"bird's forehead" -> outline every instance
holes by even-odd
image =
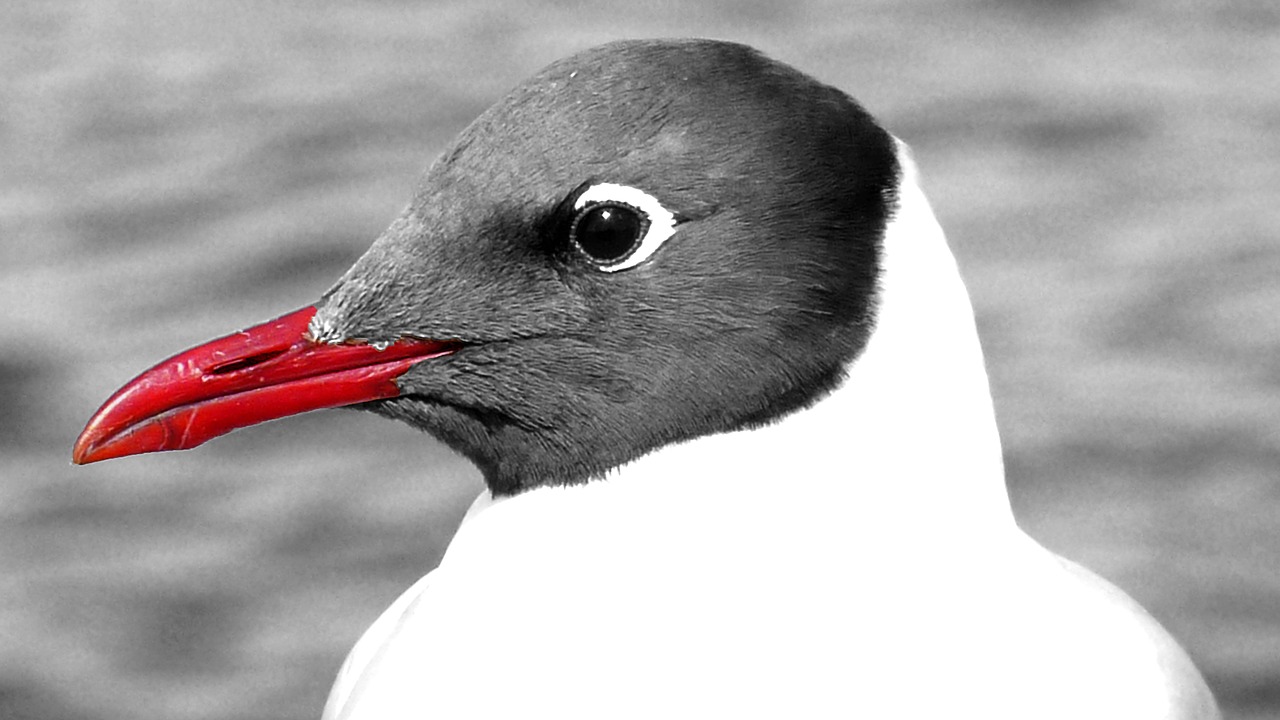
[[[693,156],[701,163],[743,155],[726,150],[761,144],[782,134],[801,131],[805,113],[795,114],[794,105],[810,104],[809,95],[816,83],[743,47],[714,45],[705,52],[687,52],[684,46],[621,45],[590,51],[553,63],[515,88],[476,120],[446,157],[493,154],[534,163],[549,157],[560,163],[606,164],[649,159],[678,159]]]
[[[599,83],[570,82],[544,81],[526,92],[516,91],[481,116],[460,139],[465,152],[484,151],[487,144],[500,148],[496,154],[511,160],[554,159],[558,164],[611,165],[654,155],[680,156],[692,150],[696,140],[702,147],[719,136],[714,127],[714,114],[705,107],[697,107],[670,87],[639,87],[626,84],[596,87]]]

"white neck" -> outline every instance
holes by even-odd
[[[936,513],[974,523],[1012,525],[997,425],[971,303],[946,239],[919,184],[916,166],[905,143],[898,142],[898,157],[902,170],[897,211],[886,232],[882,259],[881,292],[875,329],[863,354],[853,363],[846,384],[830,399],[830,413],[840,421],[832,430],[841,434],[851,454],[874,469],[873,487],[861,489],[889,508],[900,502],[923,522],[944,522]]]

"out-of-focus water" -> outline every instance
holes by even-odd
[[[0,539],[0,718],[168,719],[315,718],[342,655],[375,614],[435,562],[479,480],[467,465],[412,430],[355,412],[323,412],[237,433],[196,450],[72,468],[69,445],[95,406],[135,372],[188,345],[314,301],[407,201],[419,170],[473,116],[541,64],[595,43],[620,37],[699,35],[747,41],[854,94],[913,147],[974,295],[1005,439],[1012,497],[1024,526],[1049,546],[1098,570],[1137,597],[1188,646],[1233,718],[1280,717],[1280,180],[1280,7],[1270,0],[1227,3],[1042,1],[596,3],[520,2],[176,3],[140,0],[18,2],[0,7]]]

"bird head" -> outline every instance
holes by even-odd
[[[557,61],[522,84],[475,120],[424,174],[408,207],[316,305],[177,355],[124,386],[91,421],[75,447],[76,462],[192,446],[241,426],[321,407],[351,404],[410,423],[432,434],[476,463],[493,492],[506,495],[534,486],[583,482],[666,444],[770,422],[822,398],[865,347],[874,327],[882,242],[901,176],[894,140],[849,96],[739,44],[687,41],[621,41]]]

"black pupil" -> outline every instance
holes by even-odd
[[[574,240],[583,251],[592,258],[601,261],[614,261],[622,258],[629,254],[640,239],[644,229],[644,222],[637,211],[629,207],[616,205],[602,205],[591,208],[581,215],[575,226]]]

